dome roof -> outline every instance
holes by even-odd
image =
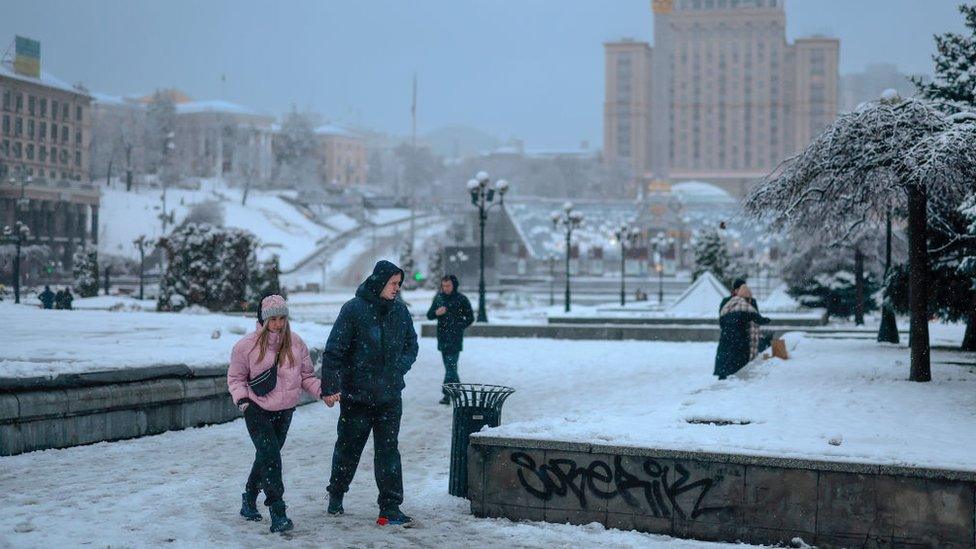
[[[726,191],[719,187],[710,183],[699,181],[688,181],[671,185],[671,192],[685,202],[710,203],[735,203],[735,199]]]

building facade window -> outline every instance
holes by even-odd
[[[35,97],[31,95],[32,96],[28,96],[28,111],[31,116],[34,116],[36,111],[36,101]]]
[[[14,136],[18,137],[22,136],[23,132],[23,120],[21,117],[17,117],[15,121],[14,132]]]
[[[80,167],[81,165],[81,152],[79,151],[75,151],[75,155],[74,162],[75,167]]]
[[[13,155],[16,159],[20,159],[22,156],[22,147],[20,142],[14,140],[13,145]]]
[[[53,119],[57,119],[58,113],[59,104],[58,101],[56,101],[52,100],[51,105],[51,118]]]
[[[63,121],[67,121],[69,117],[69,106],[68,104],[63,102],[62,105],[62,119]]]
[[[17,92],[15,95],[15,108],[16,112],[22,112],[23,108],[23,96],[21,93]]]
[[[2,126],[4,135],[10,135],[11,127],[10,116],[5,114],[3,117],[3,122]]]
[[[69,139],[69,134],[68,127],[66,126],[62,126],[61,129],[61,139],[62,143],[67,143]]]
[[[39,161],[43,163],[47,161],[47,150],[46,146],[42,145],[39,148]]]
[[[57,124],[52,123],[51,126],[51,140],[55,142],[57,142],[58,136],[58,128]]]
[[[76,131],[75,134],[75,145],[80,145],[82,140],[82,135],[80,131]]]
[[[3,110],[7,111],[11,110],[11,100],[12,102],[11,91],[8,89],[3,89],[3,102],[2,106]]]
[[[40,109],[39,116],[42,117],[46,117],[47,115],[47,99],[45,98],[41,98],[40,101]]]
[[[28,137],[29,139],[33,140],[34,138],[35,123],[33,119],[28,119],[27,127],[27,131]]]
[[[47,124],[44,120],[39,123],[39,140],[46,140],[47,136]]]
[[[80,106],[76,106],[76,119],[77,121],[81,121],[83,117],[83,110],[82,106],[78,105]]]
[[[27,160],[34,160],[34,144],[30,143],[28,143],[26,147],[26,156]]]

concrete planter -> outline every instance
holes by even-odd
[[[975,547],[974,502],[976,495],[976,473],[835,462],[816,461],[537,440],[502,438],[472,434],[468,460],[469,498],[475,516],[580,524],[598,522],[608,527],[707,540],[764,544],[786,544],[798,537],[819,547]]]
[[[185,365],[161,365],[150,367],[66,375],[53,378],[0,378],[0,455],[13,455],[38,450],[69,447],[97,442],[118,440],[231,421],[242,416],[231,400],[226,384],[226,364],[192,368]],[[303,394],[302,404],[314,401],[309,395]],[[313,351],[313,361],[317,361],[318,352]]]

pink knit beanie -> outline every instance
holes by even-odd
[[[288,308],[285,300],[281,295],[273,294],[264,298],[261,303],[261,318],[265,320],[277,316],[288,316]]]

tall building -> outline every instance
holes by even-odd
[[[804,146],[834,118],[838,110],[838,39],[819,37],[797,39],[793,44],[786,42],[784,0],[653,0],[655,45],[630,41],[605,43],[606,91],[604,114],[604,156],[607,162],[627,163],[633,170],[635,178],[643,182],[701,180],[717,184],[740,196],[746,192],[750,183],[768,173],[784,159]]]
[[[0,119],[3,127],[0,136],[0,228],[21,221],[31,230],[24,244],[46,246],[47,253],[30,255],[22,260],[22,279],[28,285],[44,279],[47,268],[59,272],[70,271],[74,253],[87,244],[96,243],[100,194],[89,182],[88,169],[91,126],[90,94],[79,85],[70,85],[41,69],[40,42],[17,36],[15,58],[0,60]],[[7,281],[12,264],[8,261],[0,266],[0,275]]]

